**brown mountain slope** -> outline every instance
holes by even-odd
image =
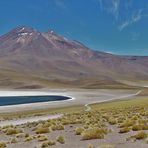
[[[24,87],[28,87],[32,86],[36,88],[41,86],[62,86],[66,87],[72,84],[76,86],[83,86],[87,85],[91,86],[111,84],[116,84],[120,85],[119,81],[129,80],[127,81],[140,80],[148,80],[148,57],[132,56],[119,56],[101,52],[98,52],[91,50],[82,44],[76,41],[70,40],[56,34],[55,32],[51,31],[44,33],[42,33],[32,28],[28,27],[19,27],[0,37],[0,87],[11,87],[15,88]]]

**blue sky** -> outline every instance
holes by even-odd
[[[1,35],[18,26],[24,25],[33,27],[41,31],[47,31],[51,29],[60,34],[68,38],[73,39],[80,41],[85,44],[92,49],[97,50],[114,53],[114,54],[135,55],[148,55],[148,0],[0,0],[0,33]]]

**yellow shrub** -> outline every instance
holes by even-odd
[[[130,128],[126,127],[125,127],[121,129],[120,129],[119,133],[126,133],[130,131]]]
[[[40,134],[47,133],[51,132],[50,128],[46,127],[38,127],[36,130],[36,134]]]
[[[38,141],[44,141],[48,140],[48,137],[45,135],[39,135],[38,137]]]
[[[51,140],[47,141],[43,143],[42,142],[41,148],[45,148],[56,144],[56,142],[54,141],[49,141]]]
[[[5,132],[7,135],[11,135],[15,134],[22,133],[22,130],[18,128],[14,128],[11,127],[7,129],[6,128]]]
[[[0,148],[5,148],[6,147],[6,143],[4,142],[0,142]]]
[[[83,131],[81,135],[83,140],[97,139],[103,139],[104,138],[104,134],[105,134],[108,132],[104,129],[99,128],[95,128],[93,129],[88,129]]]
[[[76,135],[81,135],[81,134],[84,130],[84,128],[79,127],[78,126],[75,130]]]
[[[139,140],[144,139],[146,139],[148,135],[144,132],[142,132],[144,131],[140,132],[134,136],[133,137]]]
[[[65,142],[65,140],[64,136],[58,136],[57,139],[58,142],[62,144],[66,143]]]

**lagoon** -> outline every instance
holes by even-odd
[[[68,100],[72,98],[65,96],[60,96],[50,95],[48,96],[6,96],[0,97],[0,106],[14,105],[25,104],[35,103],[44,102],[48,102],[59,101]]]

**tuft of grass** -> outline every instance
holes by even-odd
[[[64,130],[66,128],[61,124],[57,124],[55,125],[54,123],[52,126],[51,124],[51,129],[54,130]]]
[[[49,146],[48,143],[49,142],[44,142],[43,144],[42,142],[41,148],[45,148]]]
[[[130,131],[130,128],[129,127],[125,127],[121,129],[120,129],[119,133],[126,133]]]
[[[83,131],[81,135],[83,140],[99,139],[103,139],[105,134],[107,134],[107,130],[102,128],[94,128],[92,129],[88,129]]]
[[[109,123],[109,124],[113,125],[117,124],[117,120],[116,119],[111,117],[111,119],[110,117],[108,121]]]
[[[50,133],[51,131],[49,127],[38,127],[36,130],[36,134],[39,134]]]
[[[25,133],[19,133],[15,135],[17,136],[15,137],[20,138],[24,138],[25,137]]]
[[[18,142],[16,138],[12,138],[10,142],[11,143],[17,143]]]
[[[27,132],[25,135],[25,139],[26,138],[30,136]]]
[[[59,136],[56,138],[57,142],[58,142],[62,144],[66,143],[65,142],[65,140],[64,136]]]
[[[131,119],[127,120],[119,126],[120,128],[129,127],[133,126],[135,123],[135,121],[133,120],[129,120]]]
[[[18,134],[23,132],[22,129],[10,127],[4,130],[4,131],[7,135],[11,135]]]
[[[55,145],[57,143],[54,141],[49,140],[48,143],[49,146]]]
[[[142,131],[143,130],[148,130],[148,125],[143,125]]]
[[[89,143],[88,148],[95,148],[94,145],[90,144]]]
[[[7,144],[6,146],[6,143],[1,141],[0,144],[0,148],[6,148]]]
[[[38,137],[38,141],[44,141],[48,140],[48,137],[45,135],[38,135],[37,139]]]
[[[132,137],[138,140],[145,139],[148,137],[147,133],[146,133],[142,131],[133,136]]]
[[[136,124],[132,126],[132,130],[134,131],[138,131],[143,129],[143,125],[137,124]]]
[[[34,138],[31,136],[29,136],[25,138],[24,142],[32,141]]]
[[[81,134],[84,130],[85,129],[81,127],[77,127],[75,130],[76,135],[81,135]]]
[[[56,144],[56,142],[54,141],[48,140],[50,141],[43,142],[41,146],[41,148],[45,148]]]

